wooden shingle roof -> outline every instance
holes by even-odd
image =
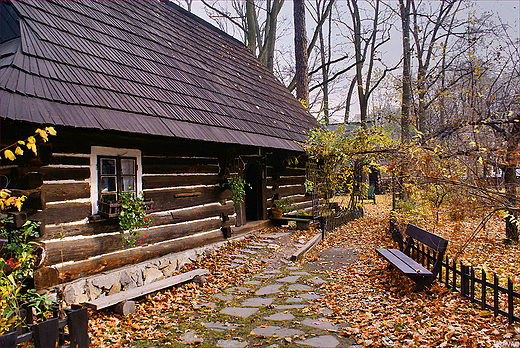
[[[0,116],[4,118],[38,123],[156,135],[217,142],[300,150],[295,141],[304,141],[308,130],[316,126],[316,121],[275,77],[238,41],[177,6],[157,1],[2,1],[2,35],[0,71]]]

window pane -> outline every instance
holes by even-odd
[[[112,193],[108,194],[102,194],[101,199],[101,201],[106,203],[111,202],[116,202],[117,200],[116,194]]]
[[[122,177],[123,184],[122,191],[135,191],[135,181],[133,176],[131,177]]]
[[[135,175],[135,160],[133,159],[121,159],[121,174],[124,175]]]
[[[101,180],[101,191],[102,193],[111,192],[115,192],[116,190],[116,178],[114,177],[102,177]]]
[[[114,159],[101,158],[101,174],[104,175],[115,175],[116,173],[116,160]]]

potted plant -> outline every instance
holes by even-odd
[[[276,219],[282,217],[282,215],[292,210],[292,206],[294,201],[290,198],[285,198],[283,199],[277,200],[271,208],[272,217]]]
[[[228,188],[231,192],[231,198],[235,206],[245,203],[244,198],[245,200],[245,187],[247,186],[251,188],[250,184],[246,183],[245,179],[238,174],[232,174],[227,180],[227,182],[222,185],[224,188]]]
[[[146,214],[146,207],[143,194],[137,195],[132,192],[119,192],[120,204],[120,209],[118,215],[121,236],[122,246],[135,246],[139,235],[138,229],[147,228],[151,225],[152,217]]]

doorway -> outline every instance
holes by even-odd
[[[263,219],[263,195],[262,174],[261,167],[255,163],[248,165],[245,175],[245,180],[250,186],[246,185],[245,190],[245,205],[246,221],[254,221]]]

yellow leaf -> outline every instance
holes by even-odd
[[[36,145],[35,143],[28,143],[27,146],[27,148],[34,152],[35,156],[37,154],[37,150]]]
[[[46,142],[48,141],[48,136],[47,132],[43,130],[38,128],[35,132],[39,134],[43,141]]]
[[[483,310],[479,312],[479,316],[482,317],[489,317],[491,314],[492,313],[488,310]]]
[[[57,133],[53,127],[46,127],[45,129],[47,133],[51,135],[56,136]]]
[[[36,138],[35,140],[34,136],[31,136],[27,138],[27,142],[31,144],[35,144],[36,142]]]
[[[6,191],[8,190],[2,189],[0,192],[0,198],[5,199],[9,197],[11,195]]]
[[[4,153],[5,158],[6,158],[12,161],[16,159],[16,157],[12,151],[10,150],[5,150]]]
[[[15,154],[18,155],[23,155],[24,152],[18,145],[15,150]]]
[[[25,145],[25,142],[21,140],[17,141],[17,143],[21,145]]]
[[[508,116],[512,116],[513,115],[513,111],[511,109],[508,114]]]

